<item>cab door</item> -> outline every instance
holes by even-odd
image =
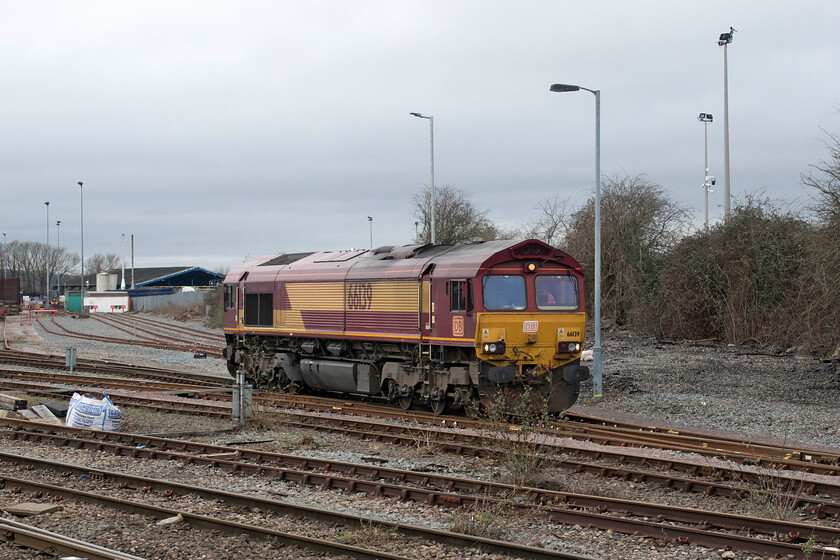
[[[433,298],[433,280],[432,275],[434,268],[434,264],[430,264],[423,272],[420,277],[420,305],[419,320],[420,344],[430,344],[435,323],[435,302]]]

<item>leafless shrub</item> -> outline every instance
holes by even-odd
[[[744,484],[742,493],[745,500],[745,509],[752,515],[760,517],[788,521],[797,521],[801,519],[805,509],[803,502],[805,484],[804,475],[788,479],[785,475],[788,471],[764,468],[757,471],[749,478],[753,481]],[[736,474],[735,480],[746,478]]]
[[[427,429],[423,430],[411,431],[411,436],[414,442],[413,445],[420,456],[432,457],[438,455],[442,449],[438,443],[438,432],[432,429]]]
[[[487,422],[487,429],[494,441],[493,455],[504,471],[506,482],[516,485],[526,485],[539,476],[545,465],[552,460],[557,448],[546,445],[551,435],[547,435],[544,430],[551,422],[556,423],[563,420],[552,417],[548,411],[546,399],[537,393],[527,389],[522,392],[501,391],[491,396],[482,407],[482,416]]]
[[[769,200],[751,196],[736,205],[728,220],[711,229],[683,239],[668,255],[660,275],[657,297],[660,309],[659,328],[666,336],[678,338],[717,338],[736,343],[791,343],[792,339],[790,320],[797,307],[797,300],[804,294],[802,281],[807,279],[807,239],[813,228],[798,215]]]
[[[601,236],[602,240],[601,261],[601,299],[603,316],[619,325],[641,325],[655,310],[651,296],[665,255],[677,242],[688,226],[688,212],[668,197],[663,187],[650,182],[644,176],[607,178],[603,183],[601,200]],[[582,264],[587,288],[587,305],[590,309],[593,301],[595,198],[589,200],[583,208],[572,214],[566,236],[566,250]]]

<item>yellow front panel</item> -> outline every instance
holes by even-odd
[[[586,324],[586,313],[478,313],[475,346],[480,359],[499,363],[517,359],[519,363],[544,364],[553,368],[579,357],[580,353],[557,355],[557,343],[561,340],[583,342]],[[482,342],[494,342],[504,340],[507,352],[503,355],[482,354],[481,349]],[[514,347],[521,352],[518,358],[513,351]],[[524,353],[533,358],[523,360]]]

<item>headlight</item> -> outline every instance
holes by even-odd
[[[482,347],[483,353],[488,354],[501,354],[505,353],[506,347],[505,342],[500,341],[498,342],[485,342]]]
[[[558,353],[575,353],[581,351],[581,344],[578,342],[570,342],[562,341],[558,343]]]

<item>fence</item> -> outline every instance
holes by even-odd
[[[169,305],[178,306],[203,305],[205,295],[209,292],[203,291],[196,291],[194,292],[179,292],[164,294],[138,294],[132,291],[130,299],[130,310],[135,311],[152,311]]]

